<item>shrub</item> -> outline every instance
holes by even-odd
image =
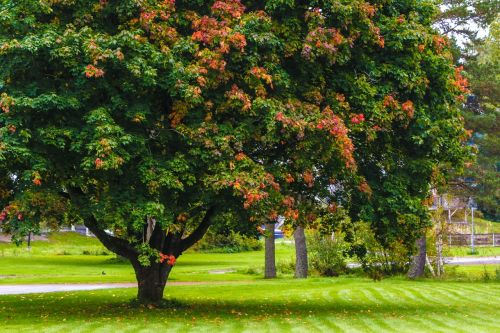
[[[311,237],[308,245],[309,251],[309,262],[310,268],[316,271],[323,276],[337,276],[347,271],[346,256],[346,252],[348,248],[347,244],[344,240],[344,235],[340,233],[333,234],[333,237],[326,236],[316,233]]]
[[[261,242],[256,238],[239,234],[240,233],[232,232],[226,235],[213,232],[208,232],[197,244],[194,249],[198,251],[220,253],[231,253],[261,250],[263,246]]]
[[[86,249],[88,250],[83,250],[82,253],[84,255],[91,255],[96,256],[101,255],[106,256],[112,254],[109,251],[105,250],[99,250],[101,249],[94,250],[90,250]]]
[[[252,275],[262,275],[263,273],[263,268],[254,266],[252,266],[245,269],[238,270],[238,273]]]
[[[295,270],[295,260],[296,259],[292,258],[289,260],[281,260],[277,262],[276,267],[278,273],[283,274],[294,274]]]
[[[379,280],[386,275],[393,275],[403,273],[408,270],[410,262],[410,250],[401,242],[393,241],[384,246],[378,242],[373,231],[368,223],[360,222],[355,225],[352,231],[353,235],[350,247],[350,252],[357,260],[366,274],[375,280]]]

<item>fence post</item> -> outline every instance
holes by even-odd
[[[495,233],[492,233],[492,244],[494,248],[496,246],[495,239]]]

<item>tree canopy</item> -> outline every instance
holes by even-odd
[[[310,218],[300,204],[321,198],[333,212],[337,203],[347,206],[355,219],[369,220],[384,235],[410,242],[427,221],[423,200],[428,194],[430,182],[440,163],[461,163],[465,152],[461,143],[466,137],[456,100],[465,90],[461,71],[453,68],[447,42],[430,27],[436,11],[433,1],[284,1],[112,0],[54,0],[48,1],[2,0],[0,10],[0,176],[6,187],[0,199],[7,204],[0,217],[4,229],[20,236],[27,230],[56,217],[57,221],[80,218],[109,249],[132,260],[139,282],[139,298],[153,301],[161,297],[168,274],[177,257],[204,235],[215,215],[229,210],[246,216],[250,222],[263,223],[282,215],[291,220]]]
[[[471,165],[466,174],[468,181],[465,193],[474,197],[483,213],[488,217],[500,221],[500,179],[499,175],[500,169],[500,140],[499,136],[500,130],[500,117],[499,113],[500,101],[500,16],[491,24],[487,38],[475,44],[476,56],[468,60],[465,67],[470,78],[472,94],[464,108],[464,115],[467,127],[475,132],[470,143],[476,146],[478,150],[476,164]]]

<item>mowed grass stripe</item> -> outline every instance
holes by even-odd
[[[374,293],[375,288],[363,288],[363,289],[359,291],[364,295],[364,299],[367,300],[370,304],[370,305],[374,306],[381,303],[380,296],[380,294],[378,293]]]
[[[434,304],[438,304],[440,303],[434,300],[431,301],[422,297],[422,295],[418,295],[418,292],[413,289],[398,286],[396,287],[392,287],[390,290],[394,292],[395,294],[400,296],[403,301],[404,299],[404,303],[408,305],[414,306],[416,302],[418,305],[429,304],[429,301]]]
[[[489,306],[488,304],[484,304],[485,299],[482,294],[479,288],[472,294],[464,293],[454,290],[449,290],[454,292],[452,293],[444,291],[440,288],[434,288],[429,292],[435,295],[438,294],[442,304],[442,308],[444,309],[442,318],[443,322],[452,322],[452,328],[456,330],[460,330],[461,326],[456,326],[457,323],[462,323],[467,322],[469,326],[481,325],[485,323],[495,324],[496,320],[495,318],[488,318],[480,315],[482,310],[488,310]],[[469,312],[468,306],[464,305],[465,300],[473,303],[476,311],[477,316]]]
[[[394,327],[395,326],[390,324],[385,320],[384,320],[382,316],[375,312],[376,313],[371,314],[371,320],[375,322],[378,327],[380,327],[380,330],[378,331],[389,332],[400,332]]]
[[[374,315],[368,314],[364,314],[364,315],[359,317],[363,322],[369,329],[370,331],[375,332],[394,332],[394,329],[393,329],[388,325],[384,322],[377,319]]]
[[[385,297],[382,294],[379,289],[381,288],[375,286],[367,289],[368,290],[369,290],[371,294],[377,301],[377,303],[375,304],[379,305],[384,304],[386,301]]]
[[[380,310],[376,303],[377,299],[371,296],[372,302],[368,303],[367,304],[365,295],[368,291],[364,288],[358,291],[364,296],[360,298],[359,295],[354,294],[351,290],[340,294],[341,296],[342,304],[338,309],[338,313],[342,317],[350,317],[352,316],[357,319],[361,319],[359,323],[350,321],[348,323],[338,324],[341,326],[336,326],[335,328],[341,331],[350,331],[354,330],[365,331],[373,331],[375,326],[377,332],[384,328],[390,329],[390,326],[378,320],[376,321],[373,320],[374,316],[371,314],[376,313]],[[323,294],[328,296],[328,301],[334,304],[338,301],[330,295],[334,293],[334,292],[327,293],[323,291]],[[347,295],[353,296],[353,301],[345,302]],[[330,317],[329,317],[330,324],[339,323]]]
[[[450,294],[457,295],[453,298],[454,300],[455,310],[459,311],[463,309],[464,311],[468,311],[468,307],[464,303],[464,301],[472,302],[478,310],[488,310],[493,306],[500,310],[498,299],[498,293],[496,297],[492,295],[486,294],[479,288],[474,292],[466,292],[440,288],[440,289],[435,290],[440,293],[440,294],[443,299],[450,299]]]
[[[357,314],[359,315],[353,316],[351,317],[350,324],[352,328],[349,332],[353,330],[357,332],[373,332],[370,327],[371,326],[366,325],[366,324],[363,319],[364,314],[362,313]]]
[[[460,322],[465,322],[469,323],[471,327],[477,325],[484,325],[486,324],[495,327],[500,328],[498,318],[487,316],[482,315],[481,312],[487,309],[486,307],[478,306],[476,309],[480,311],[471,312],[468,308],[464,307],[462,310],[458,309],[452,309],[454,310],[447,314],[451,317],[456,317],[456,320]]]
[[[412,330],[415,332],[424,332],[449,333],[462,332],[457,328],[451,327],[439,321],[433,320],[432,318],[427,317],[423,318],[411,318],[412,322],[416,323]],[[408,318],[405,318],[404,321],[408,321]]]
[[[436,295],[433,289],[429,290],[422,290],[422,288],[416,287],[410,287],[404,288],[398,287],[398,291],[408,295],[409,301],[411,303],[418,303],[423,306],[436,306],[442,304],[444,299],[438,295]],[[448,302],[452,301],[445,297],[446,301]]]
[[[483,295],[493,296],[497,297],[500,290],[500,286],[497,282],[493,283],[479,283],[481,282],[475,283],[468,282],[460,283],[453,283],[439,282],[434,284],[438,287],[444,288],[446,290],[454,290],[458,292],[465,292],[469,294],[477,293],[479,290]],[[477,284],[481,285],[481,287],[478,291]]]
[[[391,326],[395,328],[395,331],[400,332],[430,332],[428,331],[436,332],[434,325],[428,322],[426,318],[413,315],[414,316],[409,316],[401,318],[402,317],[389,321],[391,322]]]
[[[331,332],[347,332],[351,333],[351,332],[355,333],[364,332],[353,326],[353,324],[352,319],[346,320],[346,318],[341,316],[337,317],[327,317],[326,319],[329,323],[331,328]]]
[[[384,297],[385,300],[389,300],[391,302],[396,299],[398,294],[400,295],[405,307],[410,304],[418,303],[424,307],[428,307],[431,302],[434,308],[438,305],[445,305],[442,303],[454,303],[460,299],[455,296],[451,299],[445,295],[436,296],[434,290],[430,289],[429,293],[422,293],[418,287],[408,288],[403,288],[400,286],[394,287],[384,290],[384,295],[388,295],[390,297]],[[426,322],[434,322],[434,328],[439,327],[444,331],[457,331],[457,323],[463,318],[457,315],[457,318],[443,321],[435,321],[430,317],[426,318]],[[365,296],[370,291],[372,295],[377,293],[380,300],[380,291],[374,288],[372,288],[364,291]],[[407,318],[405,319],[416,322],[415,328],[423,327],[417,318]],[[373,302],[373,297],[368,297]],[[418,311],[415,315],[419,315]]]
[[[479,289],[478,288],[470,289],[466,288],[466,284],[455,285],[451,286],[444,285],[444,284],[439,282],[434,284],[431,289],[436,292],[443,293],[449,297],[455,297],[457,300],[465,296],[463,295],[476,294],[479,292],[482,294],[488,293],[487,289],[483,288]]]
[[[384,303],[388,303],[392,305],[395,304],[399,306],[400,304],[401,306],[402,295],[395,290],[395,286],[380,285],[374,288],[376,289],[384,292],[379,292],[379,294],[384,301]]]
[[[303,326],[308,327],[308,332],[312,333],[313,332],[319,332],[317,333],[323,332],[326,330],[330,330],[330,329],[321,318],[316,318],[313,320],[308,320],[301,317],[296,317],[291,323],[290,332],[294,332],[301,333],[302,329]]]
[[[476,316],[461,312],[461,303],[464,299],[458,292],[454,292],[452,296],[448,293],[438,289],[434,288],[427,292],[426,295],[433,294],[433,295],[438,294],[439,298],[433,297],[433,299],[435,304],[441,304],[442,309],[446,309],[442,320],[443,324],[449,323],[449,327],[452,329],[457,329],[456,326],[457,322],[466,320],[470,322],[470,325],[474,325],[486,320],[490,324],[495,322],[495,319],[489,320],[480,316]],[[423,296],[425,294],[415,289],[408,289],[414,293],[419,295],[422,300],[429,297]],[[476,301],[476,309],[478,309],[489,306]],[[437,299],[438,299],[442,302],[438,303]],[[425,306],[425,302],[423,302],[423,306]],[[469,317],[464,317],[465,314]]]

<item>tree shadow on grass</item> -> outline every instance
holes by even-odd
[[[75,321],[85,321],[90,320],[97,321],[115,317],[127,318],[127,320],[138,320],[146,317],[153,320],[163,318],[168,314],[169,320],[182,322],[186,317],[210,320],[221,317],[228,320],[244,318],[246,320],[276,319],[284,317],[306,317],[312,314],[316,317],[336,316],[340,315],[344,317],[357,317],[364,314],[372,316],[410,316],[420,313],[439,317],[444,316],[453,310],[439,303],[403,302],[391,302],[383,304],[378,304],[354,299],[350,301],[335,299],[330,300],[320,299],[301,299],[296,297],[292,299],[265,299],[257,290],[252,298],[246,293],[241,296],[246,298],[239,300],[233,299],[225,300],[214,295],[208,298],[200,292],[200,297],[190,297],[183,299],[173,297],[168,298],[163,308],[138,306],[130,301],[136,290],[115,289],[103,291],[85,292],[74,292],[43,294],[4,296],[0,297],[0,324],[5,323],[13,324],[26,322],[26,318],[44,318],[48,321],[58,321],[62,318]]]

